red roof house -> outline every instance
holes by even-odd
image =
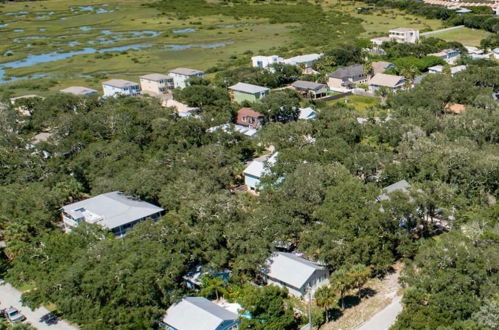
[[[263,122],[264,116],[264,115],[248,107],[243,107],[239,111],[238,110],[236,123],[239,125],[255,128],[255,129],[260,128]]]

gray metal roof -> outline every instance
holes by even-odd
[[[102,194],[91,198],[67,205],[62,208],[64,212],[71,214],[79,214],[85,216],[85,222],[96,223],[106,228],[111,229],[151,216],[163,211],[164,209],[149,203],[131,197],[117,191]]]
[[[203,74],[203,71],[195,70],[196,69],[182,68],[177,68],[170,71],[170,73],[173,73],[188,76],[192,76],[200,74]]]
[[[256,85],[245,83],[240,82],[230,87],[229,88],[229,89],[240,92],[252,94],[261,93],[265,92],[269,90],[268,88]]]
[[[326,85],[317,83],[311,81],[307,81],[299,80],[292,83],[292,87],[299,89],[308,90],[319,90],[326,87]]]
[[[329,75],[330,77],[340,79],[344,79],[361,76],[365,75],[363,65],[359,64],[349,66],[340,68],[335,71]]]
[[[178,303],[170,307],[167,311],[163,319],[163,322],[172,327],[179,330],[215,330],[225,321],[234,321],[238,319],[238,315],[229,311],[202,297],[185,297]]]
[[[79,86],[73,86],[60,90],[60,92],[65,93],[67,93],[75,95],[84,95],[97,94],[97,91],[93,89],[88,88]]]
[[[401,191],[405,193],[407,193],[409,188],[411,187],[409,183],[405,180],[402,180],[397,182],[382,189],[384,193],[379,196],[378,195],[378,200],[381,201],[389,199],[389,194],[395,191]]]
[[[138,86],[138,83],[133,82],[121,79],[112,79],[102,83],[103,85],[107,85],[120,88],[128,87],[133,86]]]
[[[164,74],[156,73],[152,73],[150,74],[144,75],[139,78],[153,81],[158,81],[162,80],[173,79],[172,77]]]
[[[324,270],[325,268],[315,263],[290,253],[282,252],[275,252],[267,261],[269,267],[265,274],[269,277],[285,283],[295,288],[300,289],[306,284],[315,271],[320,270]]]

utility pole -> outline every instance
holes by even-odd
[[[313,329],[312,328],[312,321],[311,304],[311,287],[309,284],[307,288],[308,302],[308,314],[309,326],[309,330]]]

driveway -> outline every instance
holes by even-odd
[[[18,309],[22,314],[26,316],[27,320],[24,322],[27,322],[38,329],[59,330],[75,330],[79,328],[73,326],[69,324],[65,321],[59,319],[58,323],[53,325],[48,325],[44,323],[39,322],[41,317],[49,312],[45,307],[41,307],[35,310],[31,310],[29,307],[23,306],[20,301],[21,297],[21,292],[16,289],[9,284],[5,283],[0,285],[0,308],[7,308],[12,306]]]
[[[401,301],[403,296],[396,296],[390,304],[382,310],[376,314],[370,319],[358,328],[356,330],[384,330],[388,329],[395,323],[397,316],[402,310],[403,307]]]

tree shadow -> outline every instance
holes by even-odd
[[[343,313],[341,310],[335,308],[329,311],[329,318],[330,322],[333,321],[335,321],[341,317],[342,317]]]
[[[344,297],[344,303],[345,309],[351,308],[361,303],[361,302],[364,298],[368,298],[374,296],[377,292],[374,290],[370,288],[362,288],[357,295],[348,295]]]

